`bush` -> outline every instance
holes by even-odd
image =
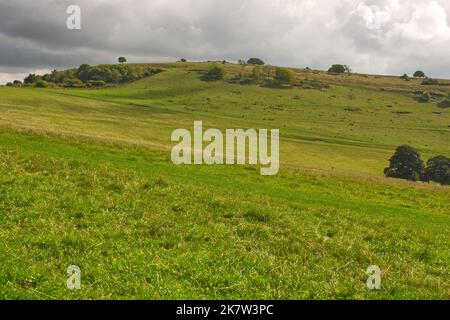
[[[438,156],[431,159],[427,162],[427,166],[421,180],[428,181],[432,181],[440,183],[443,185],[450,185],[450,158],[443,156]]]
[[[413,77],[418,78],[423,78],[425,77],[425,73],[422,71],[416,71],[413,76]]]
[[[6,84],[7,87],[12,87],[13,85],[13,83],[11,82],[9,82],[7,83]]]
[[[149,77],[159,73],[163,72],[163,70],[158,68],[156,69],[150,68],[145,71],[144,70],[143,76],[145,77]]]
[[[422,85],[439,85],[439,84],[438,80],[430,78],[427,78],[422,81]]]
[[[276,84],[281,85],[291,85],[293,84],[295,80],[295,76],[294,72],[288,69],[284,68],[276,68],[275,73],[275,80]]]
[[[21,86],[24,84],[22,82],[18,80],[14,80],[13,83],[14,86]]]
[[[431,93],[427,91],[422,92],[419,96],[418,95],[416,99],[418,102],[425,103],[430,101],[432,97]]]
[[[410,81],[410,79],[408,75],[406,74],[403,75],[399,78],[402,79],[406,81]]]
[[[187,59],[183,58],[179,60],[181,61],[179,62],[183,62],[183,63],[187,62]]]
[[[250,58],[247,62],[247,64],[256,65],[264,65],[265,63],[265,62],[258,58]]]
[[[66,79],[62,85],[65,87],[70,88],[80,88],[84,87],[84,83],[80,80],[76,78],[68,78],[70,79]]]
[[[221,80],[223,79],[225,74],[224,70],[221,67],[215,66],[209,69],[206,74],[205,73],[201,79],[204,81],[216,81]]]
[[[424,171],[424,164],[422,160],[419,152],[415,149],[407,145],[404,145],[397,148],[396,152],[390,160],[390,166],[383,171],[387,177],[405,179],[414,181],[418,181],[422,175]]]
[[[442,108],[450,108],[450,95],[449,97],[438,104],[439,107]]]
[[[44,80],[41,79],[35,82],[35,87],[38,88],[47,88],[53,86],[50,83]]]
[[[329,73],[342,74],[348,72],[350,72],[350,68],[348,66],[340,64],[334,64],[331,68],[330,67],[328,71]]]
[[[88,86],[91,87],[104,87],[106,84],[106,82],[102,80],[89,80],[87,83]]]

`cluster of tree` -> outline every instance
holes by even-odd
[[[329,74],[330,73],[338,74],[351,73],[351,70],[349,66],[340,64],[333,64],[328,70]]]
[[[72,69],[61,71],[54,70],[50,74],[46,74],[42,76],[34,74],[29,74],[24,80],[25,85],[32,85],[36,87],[70,87],[74,88],[89,87],[102,87],[108,84],[116,84],[134,81],[146,77],[162,72],[162,70],[158,69],[126,65],[107,65],[91,66],[87,64],[83,64],[77,69]]]
[[[247,60],[239,59],[238,62],[239,65],[261,65],[259,66],[265,65],[265,62],[259,58],[251,58]]]
[[[278,88],[291,86],[295,84],[296,77],[294,72],[287,68],[275,67],[267,65],[255,65],[251,73],[240,72],[231,79],[231,81],[242,84],[259,84],[263,86]],[[202,75],[201,80],[206,81],[216,81],[221,80],[225,77],[225,72],[223,68],[217,65],[215,65],[209,69]]]
[[[296,83],[296,77],[295,73],[291,70],[287,68],[275,67],[268,65],[255,65],[251,73],[242,71],[235,75],[231,80],[233,82],[243,84],[258,84],[265,87],[279,88],[286,87],[290,87]]]
[[[405,179],[413,181],[423,181],[428,182],[432,181],[440,183],[443,185],[450,185],[450,158],[443,156],[438,156],[431,159],[425,165],[421,158],[419,151],[412,147],[407,145],[404,145],[397,148],[396,152],[390,160],[390,165],[386,168],[384,172],[387,177]]]
[[[425,73],[423,71],[419,70],[413,74],[414,79],[415,78],[420,78],[425,79],[422,81],[422,85],[439,85],[439,81],[438,80],[427,77]],[[401,78],[407,81],[411,80],[410,79],[407,74],[404,74]]]

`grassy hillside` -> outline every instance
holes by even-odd
[[[437,87],[422,86],[420,80],[405,81],[397,78],[362,75],[334,76],[315,71],[295,70],[297,78],[306,86],[289,89],[271,89],[253,85],[239,85],[228,81],[237,73],[252,70],[226,63],[226,81],[200,82],[200,73],[210,67],[209,63],[175,63],[148,65],[164,69],[163,73],[125,85],[106,89],[68,89],[0,88],[0,298],[358,298],[449,298],[450,188],[433,185],[398,181],[382,177],[384,167],[398,145],[407,143],[419,148],[425,159],[438,154],[450,156],[450,109],[438,108],[439,98],[450,93],[447,80]],[[170,161],[170,133],[177,128],[192,128],[194,120],[203,120],[204,126],[222,128],[279,128],[281,136],[281,173],[275,177],[261,177],[256,167],[174,166]],[[65,269],[74,263],[83,270],[83,290],[76,292],[65,290]],[[369,292],[365,286],[367,266],[377,264],[383,271],[383,290]],[[416,92],[430,90],[436,94],[428,104],[415,101]],[[307,89],[308,84],[319,82],[331,86],[323,89]]]

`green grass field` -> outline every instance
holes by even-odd
[[[103,89],[45,89],[0,87],[0,298],[5,299],[413,299],[450,299],[450,188],[437,185],[409,182],[384,178],[383,171],[398,144],[409,144],[421,150],[424,160],[439,154],[450,156],[450,109],[438,108],[438,97],[426,104],[414,101],[414,92],[429,90],[442,95],[450,93],[448,81],[437,87],[422,86],[420,80],[404,81],[399,78],[363,75],[332,76],[322,72],[296,70],[298,79],[330,84],[328,89],[272,89],[251,85],[232,84],[228,81],[235,73],[248,71],[238,65],[226,64],[226,80],[212,83],[199,81],[199,71],[208,69],[209,63],[174,63],[154,65],[165,69],[163,73],[126,85]],[[275,177],[261,177],[256,166],[174,166],[170,160],[170,133],[177,128],[192,129],[194,120],[202,120],[205,127],[226,128],[280,128],[281,172]],[[66,267],[77,264],[82,269],[82,291],[69,291],[66,287]],[[377,264],[382,270],[382,290],[372,292],[366,288],[366,268]]]

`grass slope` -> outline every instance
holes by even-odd
[[[438,109],[435,103],[420,104],[412,100],[412,92],[422,87],[416,80],[408,83],[396,78],[358,75],[343,77],[297,70],[297,76],[332,84],[327,90],[302,89],[278,90],[220,82],[206,83],[199,81],[199,70],[205,70],[209,64],[163,64],[164,73],[121,87],[98,90],[47,90],[0,87],[0,298],[140,298],[144,299],[171,298],[381,298],[450,298],[449,246],[450,212],[449,189],[381,178],[382,171],[394,149],[399,144],[410,143],[422,150],[426,157],[438,154],[449,155],[450,109]],[[255,167],[173,166],[169,160],[170,132],[177,127],[191,128],[194,120],[203,120],[206,127],[281,128],[282,171],[277,177],[261,177]],[[76,292],[65,290],[65,269],[74,263],[83,270],[83,290]],[[383,269],[383,290],[367,291],[365,270],[374,263]],[[226,64],[228,75],[241,71],[241,66]],[[435,89],[447,94],[446,86]]]

